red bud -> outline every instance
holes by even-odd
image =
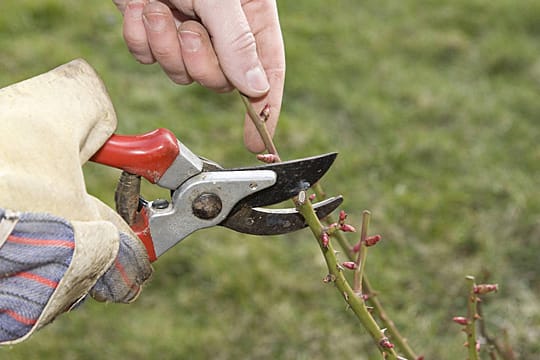
[[[338,227],[338,224],[337,223],[333,223],[328,226],[326,231],[330,234],[334,233]]]
[[[315,200],[316,196],[316,194],[312,194],[309,196],[309,200],[312,202]]]
[[[477,294],[486,294],[492,292],[497,292],[498,290],[498,284],[479,284],[474,287],[474,293]]]
[[[347,224],[343,224],[340,226],[340,230],[344,232],[356,232],[356,229],[352,226]]]
[[[323,232],[321,235],[321,243],[324,248],[327,248],[329,244],[329,236],[327,232]]]
[[[341,210],[339,214],[339,222],[342,223],[344,222],[347,217],[347,213],[343,210]]]
[[[389,349],[394,348],[394,344],[391,343],[388,338],[383,338],[379,343],[381,347]]]
[[[371,236],[370,236],[365,239],[365,243],[367,247],[372,246],[378,243],[381,239],[382,238],[381,235],[377,235],[379,234]]]
[[[453,320],[456,323],[462,325],[468,325],[469,320],[465,317],[457,316],[458,317],[453,317],[452,321]]]
[[[344,267],[351,270],[355,270],[357,268],[357,264],[355,262],[351,261],[345,261],[347,262],[343,262],[342,265]]]
[[[272,163],[276,162],[277,158],[278,157],[274,154],[258,154],[257,157],[258,160],[262,162],[271,164]]]

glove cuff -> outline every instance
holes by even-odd
[[[114,225],[106,221],[84,222],[72,222],[47,214],[21,213],[15,227],[0,249],[0,326],[0,344],[14,344],[25,340],[36,330],[51,322],[58,315],[68,310],[84,297],[115,260],[119,247],[119,232]],[[6,221],[13,222],[13,218],[5,220],[4,210],[0,210],[0,224]]]

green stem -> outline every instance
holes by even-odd
[[[362,220],[360,242],[360,247],[358,253],[356,261],[357,267],[354,276],[353,288],[358,295],[362,295],[362,282],[364,277],[368,248],[365,242],[367,235],[371,215],[369,211],[365,210],[363,213]]]
[[[369,303],[373,308],[373,313],[376,313],[387,330],[387,333],[394,343],[408,359],[417,359],[418,355],[414,351],[409,344],[406,338],[401,334],[393,321],[388,315],[384,307],[379,299],[376,295],[377,293],[371,284],[368,276],[365,272],[363,275],[363,289],[364,293],[369,295]],[[336,232],[333,235],[349,260],[354,261],[355,257],[352,246],[346,236],[341,232]],[[326,196],[325,192],[321,185],[318,183],[312,187],[319,201],[324,200]],[[330,224],[336,222],[332,215],[330,215],[325,218],[325,224]]]
[[[386,359],[398,359],[397,354],[393,348],[384,348],[381,344],[386,337],[379,327],[369,311],[365,303],[355,292],[350,286],[345,277],[344,271],[338,261],[334,249],[330,243],[325,247],[320,240],[322,234],[325,229],[318,219],[310,201],[305,201],[301,203],[296,201],[297,209],[304,218],[312,233],[318,241],[329,271],[330,277],[350,307],[374,341],[381,352],[386,354]]]
[[[477,303],[478,299],[475,293],[475,278],[472,276],[465,276],[469,286],[468,309],[468,322],[466,327],[467,339],[467,343],[469,356],[468,360],[479,360],[479,355],[476,347],[477,343],[476,325],[476,321],[478,316],[477,311]]]
[[[386,337],[377,324],[368,309],[364,300],[360,298],[350,286],[343,273],[341,265],[338,264],[335,251],[330,243],[327,247],[322,246],[320,239],[324,229],[317,216],[312,206],[310,201],[305,201],[306,197],[304,193],[303,202],[299,202],[297,196],[293,199],[299,211],[303,216],[320,246],[332,279],[357,317],[375,342],[384,359],[398,359],[397,354],[393,348],[384,348],[381,344]],[[248,114],[262,139],[268,153],[276,155],[276,162],[280,162],[281,160],[264,121],[254,109],[248,98],[240,94]],[[352,260],[354,255],[351,246],[347,242],[346,237],[341,237],[342,248],[346,250],[348,257]],[[313,188],[321,194],[325,194],[320,184],[315,184]],[[410,359],[416,359],[416,355],[411,355]],[[401,336],[398,340],[401,342],[405,340]],[[369,293],[373,293],[371,289],[368,289]],[[363,277],[367,284],[367,278]],[[399,335],[396,328],[395,333]]]

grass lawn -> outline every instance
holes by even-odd
[[[456,1],[351,1],[296,0],[278,2],[287,51],[287,79],[282,116],[275,140],[283,157],[289,159],[338,150],[338,161],[322,183],[329,194],[343,194],[352,224],[359,224],[362,209],[372,210],[371,232],[383,234],[383,240],[370,254],[366,269],[387,310],[414,349],[428,359],[466,359],[465,337],[451,319],[466,312],[466,275],[475,275],[479,281],[500,283],[500,293],[486,297],[484,312],[491,335],[501,335],[505,330],[521,359],[536,359],[540,351],[540,37],[540,2],[531,0]],[[254,238],[218,228],[195,233],[157,262],[154,277],[137,302],[131,305],[101,304],[89,299],[79,310],[62,316],[22,345],[0,349],[0,359],[375,359],[381,358],[337,291],[321,281],[327,272],[317,245],[308,230],[280,237]],[[139,133],[159,127],[171,128],[192,151],[230,167],[257,163],[244,148],[241,141],[242,105],[236,94],[218,95],[195,86],[174,86],[156,66],[140,66],[127,51],[121,37],[121,18],[110,1],[20,0],[0,4],[0,87],[48,70],[77,57],[84,57],[102,75],[118,112],[120,133]],[[89,191],[111,204],[118,172],[91,164],[85,168]],[[144,194],[151,198],[160,194],[147,185]]]

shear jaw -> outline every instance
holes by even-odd
[[[225,219],[236,203],[251,194],[274,185],[277,178],[275,172],[268,170],[254,170],[249,172],[233,171],[203,172],[191,178],[173,193],[171,203],[164,208],[157,203],[151,203],[149,207],[149,224],[156,255],[158,257],[196,230],[217,225]]]

